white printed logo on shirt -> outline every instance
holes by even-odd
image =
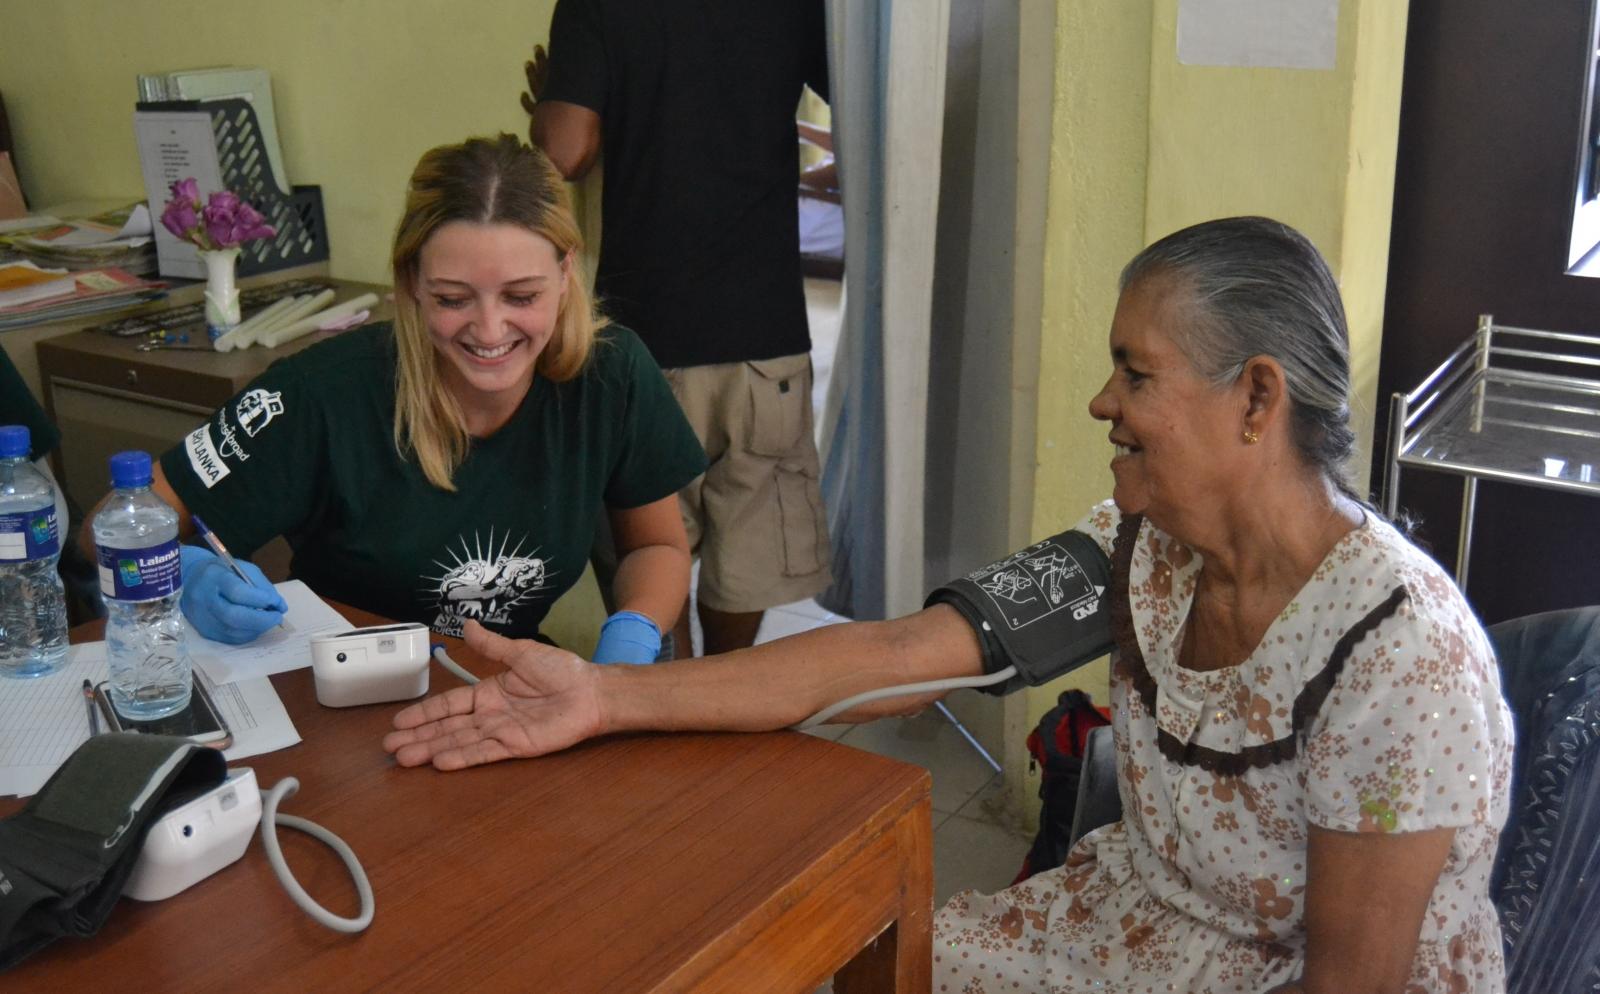
[[[241,462],[249,460],[249,456],[238,443],[237,432],[228,421],[223,410],[218,410],[216,417],[216,425],[221,442],[217,449],[222,455],[235,457]]]
[[[258,388],[246,392],[240,398],[236,406],[236,416],[239,423],[249,437],[254,437],[276,417],[284,412],[285,407],[281,399],[281,393]]]
[[[230,471],[212,442],[208,425],[201,425],[186,437],[185,448],[191,467],[204,486],[209,489],[228,475]]]
[[[454,565],[434,560],[445,571],[442,575],[422,578],[431,584],[427,589],[437,597],[438,614],[431,626],[434,631],[447,636],[460,637],[466,620],[503,625],[511,624],[511,610],[550,586],[545,561],[537,556],[520,554],[521,542],[508,553],[506,549],[509,539],[504,539],[498,552],[494,550],[492,529],[487,548],[479,545],[477,535],[470,547],[462,535],[460,553],[449,550]]]

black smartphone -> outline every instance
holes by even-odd
[[[108,729],[113,732],[124,731],[185,737],[197,743],[219,749],[225,749],[232,744],[231,732],[214,703],[205,682],[196,674],[193,684],[189,704],[182,710],[157,719],[142,721],[127,718],[117,711],[108,693],[108,683],[103,681],[95,687],[95,698]]]

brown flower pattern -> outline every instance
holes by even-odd
[[[1126,590],[1142,667],[1116,656],[1112,673],[1112,708],[1125,820],[1080,840],[1064,866],[991,896],[957,893],[937,916],[933,991],[1143,994],[1180,990],[1241,994],[1268,990],[1299,975],[1305,951],[1306,838],[1310,826],[1346,831],[1406,832],[1438,827],[1456,827],[1453,849],[1432,897],[1406,989],[1417,994],[1487,994],[1504,988],[1501,936],[1486,885],[1509,794],[1511,728],[1486,636],[1448,576],[1383,522],[1371,519],[1339,542],[1247,660],[1227,670],[1198,674],[1178,668],[1177,645],[1203,561],[1189,549],[1145,522],[1133,547]],[[1158,730],[1219,755],[1292,737],[1298,749],[1281,762],[1227,776],[1173,761],[1158,748]],[[1335,643],[1401,587],[1407,597],[1354,646],[1314,714],[1296,713],[1299,696],[1326,668]],[[1108,501],[1078,525],[1110,550],[1121,518]],[[1153,708],[1132,686],[1139,677],[1154,681]]]

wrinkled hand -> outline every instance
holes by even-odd
[[[403,767],[430,764],[441,770],[453,770],[512,758],[531,757],[562,750],[600,732],[596,668],[574,654],[529,640],[511,640],[490,632],[475,622],[468,622],[464,633],[467,646],[486,658],[506,665],[508,670],[471,686],[452,689],[401,710],[393,719],[396,730],[384,737],[383,746]]]
[[[525,76],[527,81],[528,91],[521,95],[521,104],[526,113],[533,115],[537,103],[541,98],[548,74],[548,56],[543,46],[535,44],[532,60],[526,61],[524,65]]]
[[[246,559],[238,563],[252,582],[247,582],[235,574],[224,561],[208,549],[183,544],[180,548],[182,576],[181,610],[195,629],[206,639],[235,645],[249,642],[281,623],[288,605],[260,570]]]

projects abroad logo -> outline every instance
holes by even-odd
[[[248,391],[240,397],[235,409],[235,414],[240,426],[252,439],[276,417],[284,413],[285,407],[279,392],[258,388]]]
[[[219,410],[216,416],[216,423],[221,442],[217,450],[224,456],[234,456],[241,462],[249,460],[249,455],[240,447],[235,429],[227,423],[225,411]]]

